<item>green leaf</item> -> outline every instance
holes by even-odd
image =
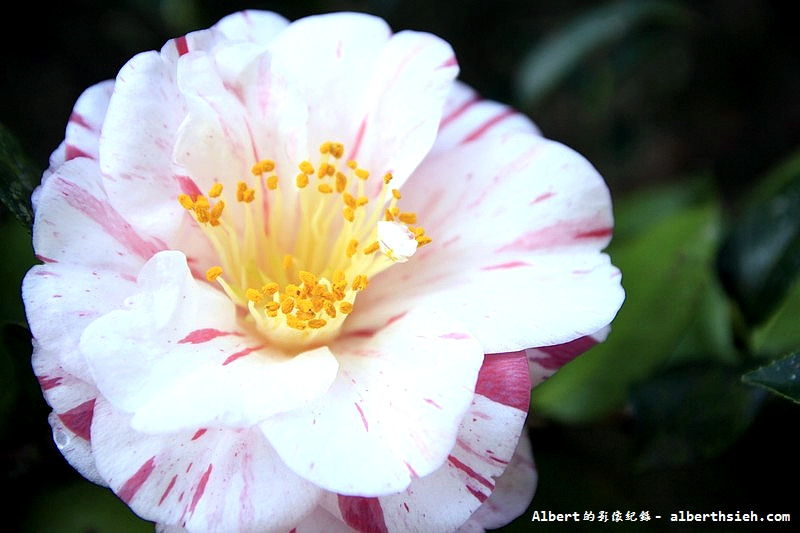
[[[738,439],[752,423],[765,396],[763,391],[743,386],[739,377],[740,371],[735,368],[716,365],[686,365],[665,371],[633,388],[631,396],[634,415],[642,438],[639,461],[642,468],[658,468],[678,466],[713,457],[723,452]]]
[[[638,232],[623,239],[615,239],[609,249],[612,260],[622,271],[622,283],[626,291],[626,300],[614,322],[608,339],[585,355],[577,358],[535,389],[533,393],[533,412],[567,423],[594,421],[619,409],[626,403],[630,386],[654,373],[671,355],[696,315],[705,290],[713,281],[712,256],[717,244],[718,210],[713,203],[696,206],[683,206],[675,212],[655,218],[643,219]],[[629,210],[625,202],[619,202],[617,219],[623,219],[640,209]],[[665,192],[659,188],[653,195]]]
[[[673,2],[650,0],[652,1],[630,0],[619,2],[612,2],[593,9],[580,16],[538,45],[524,58],[520,65],[516,82],[516,92],[518,100],[526,108],[534,105],[543,98],[555,87],[589,54],[613,41],[622,39],[633,30],[645,23],[655,20],[685,24],[691,17],[691,13],[679,4]]]
[[[28,159],[17,140],[4,126],[0,123],[0,200],[7,209],[28,228],[32,226],[33,216],[30,198],[34,188],[39,181],[41,173]]]
[[[800,283],[795,283],[782,304],[764,324],[758,326],[752,331],[751,340],[752,347],[757,357],[771,360],[796,350],[800,345],[800,327],[798,327],[798,317],[800,317]]]
[[[784,358],[775,361],[767,365],[747,373],[741,379],[746,383],[759,386],[800,404],[800,353],[795,353]]]
[[[54,489],[43,486],[43,492],[32,502],[31,511],[22,529],[31,532],[45,531],[63,533],[108,532],[131,533],[153,531],[153,524],[141,520],[120,500],[107,488],[97,486],[85,481],[81,481]]]
[[[783,303],[789,290],[800,273],[800,165],[789,165],[792,173],[784,183],[768,197],[760,199],[748,207],[734,223],[720,248],[717,261],[720,278],[728,293],[737,303],[745,320],[751,325],[762,324]]]

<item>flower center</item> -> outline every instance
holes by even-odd
[[[380,193],[370,200],[364,192],[371,174],[352,160],[342,161],[344,149],[341,143],[325,142],[320,147],[317,166],[302,160],[292,183],[277,175],[274,161],[262,160],[253,165],[251,182],[237,182],[235,208],[227,207],[222,183],[216,181],[206,195],[179,195],[178,200],[200,226],[215,249],[218,262],[206,270],[207,281],[218,283],[232,301],[248,311],[247,315],[261,333],[276,345],[289,349],[323,344],[336,335],[353,307],[357,293],[367,288],[370,278],[397,262],[406,262],[419,247],[431,242],[422,227],[416,226],[416,214],[399,210],[400,191],[390,188],[391,172],[383,175]]]

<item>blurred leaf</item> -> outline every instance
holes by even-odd
[[[42,173],[27,159],[17,139],[0,123],[0,200],[7,209],[28,228],[32,227],[33,217],[30,201],[31,194]]]
[[[585,355],[575,359],[546,381],[534,389],[533,402],[535,412],[568,423],[592,421],[611,413],[624,405],[631,385],[649,375],[669,357],[698,312],[698,305],[705,290],[712,281],[712,256],[715,248],[718,219],[716,205],[707,203],[699,206],[684,206],[672,213],[649,219],[645,216],[636,234],[625,239],[613,240],[609,252],[613,262],[621,269],[627,298],[613,323],[610,337]],[[647,213],[638,206],[632,210],[623,202],[618,202],[618,220],[622,221],[631,213]],[[665,199],[653,199],[654,203],[663,203]],[[636,202],[644,201],[640,196]]]
[[[703,365],[672,368],[643,383],[638,384],[633,388],[631,396],[634,413],[643,437],[640,461],[644,468],[677,466],[716,456],[738,440],[752,422],[765,395],[760,390],[743,386],[739,377],[740,371],[732,367]]]
[[[20,290],[22,280],[25,274],[36,261],[32,247],[31,236],[22,225],[13,219],[6,221],[0,221],[0,241],[3,247],[4,259],[0,264],[0,277],[3,281],[0,285],[0,300],[3,304],[0,308],[0,321],[8,321],[21,324],[25,323],[25,315]]]
[[[62,487],[45,491],[33,502],[23,530],[31,532],[77,533],[98,532],[132,533],[139,532],[153,532],[153,524],[140,519],[108,489],[85,482],[79,482]]]
[[[756,356],[771,360],[777,357],[793,351],[800,347],[800,327],[798,327],[798,317],[800,317],[800,283],[796,283],[789,292],[784,302],[772,316],[762,325],[752,331],[752,346]]]
[[[751,325],[763,323],[781,304],[800,272],[800,180],[800,164],[793,161],[782,167],[791,171],[784,179],[784,183],[768,197],[759,199],[748,207],[735,221],[719,250],[717,263],[721,281],[730,295],[738,304],[746,321]]]
[[[742,376],[742,380],[746,383],[759,386],[767,389],[779,395],[789,399],[800,404],[800,353],[794,353],[794,354],[752,371]]]
[[[517,99],[525,108],[535,105],[555,87],[589,54],[612,41],[621,39],[638,27],[653,20],[684,23],[691,18],[691,14],[686,8],[675,2],[652,0],[648,1],[636,0],[612,2],[593,9],[583,14],[531,50],[521,62],[516,79],[516,91]]]

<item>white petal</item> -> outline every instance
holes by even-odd
[[[85,353],[98,388],[117,409],[135,414],[132,422],[137,430],[148,432],[167,432],[203,425],[220,424],[230,427],[248,427],[274,414],[309,403],[324,393],[336,375],[337,363],[328,350],[322,347],[291,357],[265,346],[263,340],[237,326],[234,304],[222,293],[205,285],[199,285],[191,276],[183,255],[177,252],[161,252],[145,265],[138,279],[138,291],[127,299],[127,309],[112,312],[94,321],[85,331],[81,339],[81,350]]]
[[[212,427],[165,435],[147,435],[130,430],[130,417],[114,410],[108,402],[98,398],[92,429],[92,445],[98,469],[115,493],[141,517],[167,525],[180,526],[192,531],[240,531],[244,532],[287,531],[316,506],[320,490],[294,474],[286,468],[257,429],[234,430]]]
[[[566,147],[533,135],[514,134],[469,143],[423,163],[403,191],[403,208],[416,212],[418,219],[433,242],[420,249],[408,263],[395,266],[373,279],[368,290],[360,297],[346,327],[357,329],[376,327],[400,310],[419,305],[444,306],[464,322],[489,352],[513,351],[529,347],[562,343],[597,331],[611,322],[624,299],[619,272],[600,251],[608,243],[612,230],[611,202],[605,183],[587,161]]]
[[[439,467],[445,460],[455,440],[458,425],[472,397],[476,378],[483,356],[480,346],[458,323],[439,312],[414,310],[375,332],[366,332],[337,340],[330,346],[340,363],[339,375],[327,395],[307,407],[276,416],[262,424],[262,429],[289,467],[302,476],[325,488],[342,494],[379,495],[403,490],[415,476],[423,476]]]
[[[461,421],[455,446],[451,450],[444,465],[429,475],[413,479],[409,487],[400,493],[377,498],[368,498],[361,496],[327,495],[322,501],[323,507],[356,530],[371,531],[444,533],[453,531],[466,522],[481,505],[486,502],[499,483],[497,479],[511,465],[517,442],[523,430],[530,396],[530,386],[524,353],[487,355],[476,386],[476,393],[469,409]],[[516,501],[508,510],[516,511],[519,505]],[[527,485],[519,485],[527,489],[521,498],[528,498]],[[504,513],[506,519],[514,518]]]

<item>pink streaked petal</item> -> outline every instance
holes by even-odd
[[[606,339],[610,331],[610,327],[606,327],[590,335],[583,336],[566,343],[529,349],[525,350],[529,363],[532,386],[536,386],[556,372],[562,366]]]
[[[440,312],[416,309],[378,330],[371,337],[345,336],[329,346],[341,364],[338,376],[328,393],[310,406],[276,416],[262,424],[262,429],[290,468],[324,488],[343,494],[374,496],[403,490],[414,477],[426,475],[442,465],[453,446],[459,423],[472,398],[477,376],[483,357],[481,348],[459,323]],[[320,450],[319,442],[326,442]]]
[[[354,330],[368,330],[400,311],[419,305],[445,307],[459,317],[483,344],[487,352],[515,351],[533,346],[562,343],[592,333],[611,323],[624,297],[619,272],[600,251],[609,242],[613,223],[609,193],[602,179],[585,159],[562,145],[533,135],[514,134],[475,141],[468,147],[458,147],[424,162],[403,189],[404,209],[413,210],[433,242],[418,251],[410,261],[382,273],[356,303],[356,310],[346,326]],[[461,176],[457,191],[452,181],[443,177]],[[474,152],[487,154],[476,158]]]
[[[164,527],[185,528],[189,530],[250,531],[287,531],[316,506],[320,490],[297,476],[285,467],[259,431],[255,429],[233,431],[220,428],[210,428],[200,438],[192,439],[196,431],[179,432],[168,435],[148,435],[130,430],[130,417],[117,411],[101,397],[97,402],[92,430],[92,446],[99,471],[119,497],[143,518],[158,522]]]
[[[462,144],[477,140],[488,135],[502,135],[514,132],[541,135],[540,131],[527,116],[503,104],[482,98],[475,90],[461,82],[456,82],[447,98],[442,116],[436,141],[431,150],[429,157],[433,157]]]
[[[102,178],[95,160],[81,158],[66,162],[57,169],[40,188],[37,195],[36,222],[33,232],[33,246],[37,254],[61,262],[75,263],[91,268],[106,268],[125,273],[136,272],[152,254],[163,248],[163,244],[147,234],[137,230],[115,209],[106,195],[100,183]]]
[[[222,33],[228,39],[232,41],[240,40],[267,45],[280,32],[285,29],[289,22],[284,17],[272,12],[252,10],[245,10],[226,16],[213,27]]]
[[[170,243],[186,212],[175,200],[180,191],[176,177],[182,173],[173,165],[172,154],[175,132],[186,114],[186,107],[176,86],[174,61],[177,61],[177,50],[172,58],[153,52],[142,53],[131,59],[118,74],[104,124],[99,146],[100,165],[106,178],[104,185],[115,208],[135,226]]]
[[[523,433],[519,441],[513,457],[504,473],[498,478],[494,492],[490,496],[458,531],[458,533],[470,533],[501,528],[525,512],[533,498],[537,485],[538,475],[533,458],[530,440],[527,434]]]
[[[315,154],[321,142],[332,140],[345,143],[345,157],[356,159],[360,165],[379,177],[389,170],[394,173],[396,186],[400,185],[429,150],[434,141],[443,103],[458,69],[450,45],[432,35],[413,32],[403,32],[393,35],[383,20],[368,15],[352,13],[336,13],[305,18],[293,23],[269,45],[273,56],[272,70],[275,76],[284,79],[310,107],[306,153]],[[380,188],[380,179],[374,182]]]
[[[455,445],[442,466],[428,475],[412,479],[408,488],[400,493],[379,497],[374,501],[360,502],[363,512],[361,517],[372,517],[371,521],[362,518],[364,530],[400,532],[411,531],[454,531],[469,519],[483,503],[488,502],[492,492],[503,485],[498,479],[514,461],[514,453],[523,430],[527,412],[507,404],[526,404],[530,396],[530,389],[524,354],[509,356],[514,370],[506,377],[511,390],[515,391],[515,398],[507,398],[499,403],[480,393],[476,393],[469,409],[461,421]],[[348,524],[345,513],[352,505],[343,508],[340,495],[327,494],[322,502],[324,509]],[[480,374],[496,372],[499,362],[495,356],[487,356]],[[516,512],[516,504],[509,503],[508,510]],[[519,497],[528,498],[528,490]],[[509,520],[514,517],[506,515]]]
[[[161,252],[147,263],[139,275],[137,289],[128,296],[125,309],[111,312],[93,321],[82,334],[80,349],[85,353],[98,388],[117,409],[134,414],[132,425],[138,430],[157,433],[217,424],[233,427],[249,427],[276,413],[302,406],[323,395],[336,376],[337,364],[329,349],[321,347],[290,357],[265,346],[263,340],[237,326],[235,306],[226,296],[204,284],[198,284],[190,274],[184,256],[178,252]]]
[[[88,157],[94,159],[98,159],[98,143],[103,122],[113,88],[113,81],[106,81],[90,87],[83,92],[78,99],[69,118],[65,134],[63,158],[51,158],[51,166],[58,166],[65,161],[77,157]]]
[[[87,382],[93,381],[86,360],[78,347],[81,334],[87,325],[101,315],[118,308],[125,296],[135,285],[135,281],[111,269],[90,269],[66,263],[54,263],[34,266],[25,276],[22,286],[22,297],[25,304],[28,321],[34,340],[33,366],[37,376],[47,376],[52,379],[65,373]],[[58,387],[43,387],[46,395],[62,390]]]

